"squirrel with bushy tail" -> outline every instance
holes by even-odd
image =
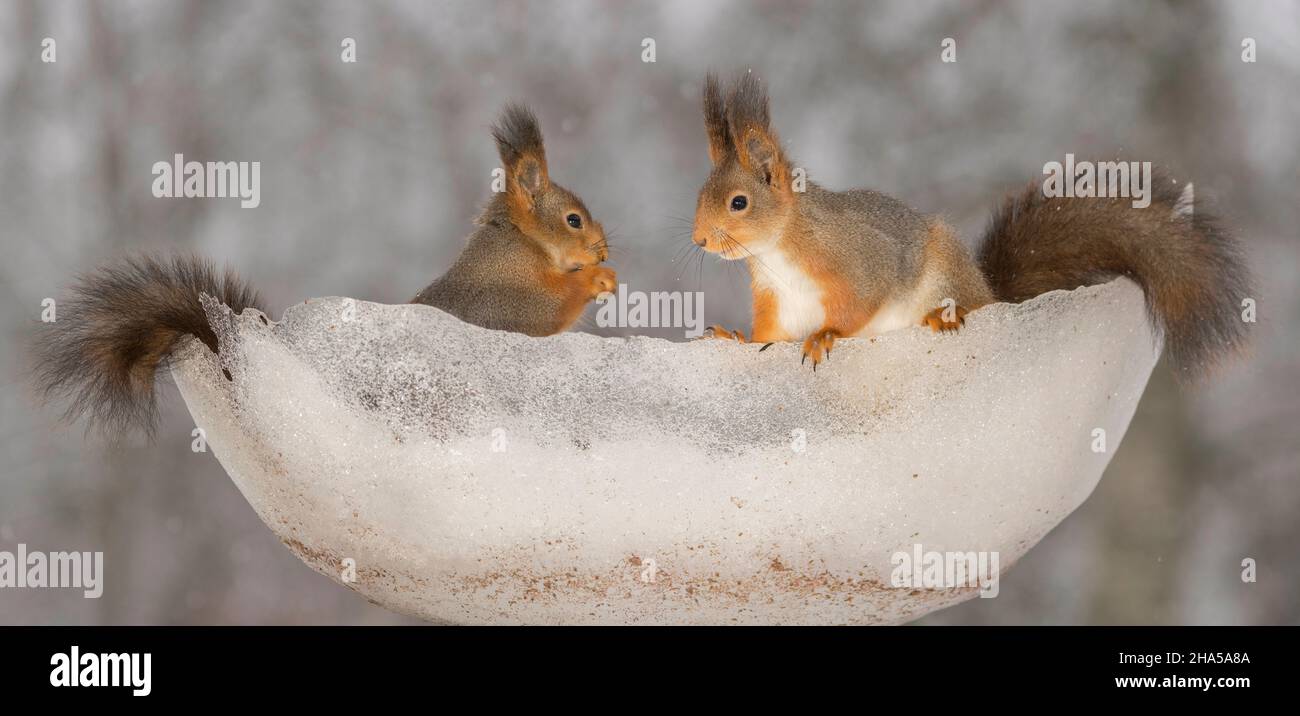
[[[603,229],[578,196],[550,179],[540,126],[532,112],[520,105],[508,105],[492,132],[505,170],[506,188],[488,202],[458,259],[446,273],[418,293],[411,302],[434,306],[468,323],[541,337],[565,331],[579,318],[590,301],[616,287],[615,271],[601,264],[608,258],[608,246]],[[83,416],[109,430],[136,427],[151,431],[156,421],[155,376],[182,341],[195,337],[216,353],[220,347],[199,299],[206,293],[238,313],[249,307],[265,312],[255,291],[231,271],[220,271],[199,256],[135,257],[86,275],[73,287],[71,297],[60,304],[58,321],[43,326],[35,341],[37,389],[48,399],[66,399],[68,420]]]
[[[1192,213],[1171,181],[1155,175],[1150,204],[1143,209],[1119,198],[1072,199],[1045,196],[1040,182],[1006,198],[994,213],[973,257],[946,223],[880,192],[863,189],[831,191],[794,174],[795,167],[770,124],[768,93],[752,73],[744,73],[724,92],[715,74],[705,77],[703,111],[712,170],[699,193],[693,231],[693,242],[725,259],[745,261],[751,274],[752,322],[750,334],[714,326],[713,337],[766,344],[788,341],[802,343],[802,361],[815,367],[830,357],[836,339],[874,335],[905,326],[922,325],[937,331],[957,330],[970,312],[993,302],[1020,302],[1056,289],[1070,290],[1124,275],[1143,288],[1148,312],[1181,381],[1195,381],[1246,343],[1246,327],[1238,311],[1251,285],[1238,243],[1213,216],[1199,207]]]

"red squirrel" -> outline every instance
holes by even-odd
[[[601,265],[609,253],[603,229],[576,195],[550,180],[541,133],[535,116],[521,105],[508,105],[493,132],[506,174],[505,191],[491,198],[460,256],[446,273],[417,294],[412,302],[432,305],[475,325],[541,336],[562,332],[575,322],[592,299],[616,287],[614,270]],[[67,398],[69,420],[85,415],[110,430],[137,426],[150,433],[156,422],[155,378],[159,367],[189,337],[197,338],[216,353],[219,345],[199,300],[200,294],[213,296],[237,313],[251,307],[265,312],[255,291],[230,270],[220,271],[201,257],[180,255],[167,257],[138,256],[81,277],[69,299],[60,304],[58,321],[43,325],[35,341],[37,389],[47,398]]]
[[[455,263],[445,274],[421,291],[411,302],[435,306],[472,324],[542,337],[564,331],[580,317],[591,299],[617,288],[615,271],[600,264],[608,257],[608,246],[601,224],[594,219],[579,197],[550,179],[541,131],[534,115],[521,105],[508,105],[493,133],[505,171],[505,191],[493,197],[477,220],[478,227]]]
[[[1206,211],[1187,212],[1171,182],[1155,178],[1149,207],[1135,209],[1127,199],[1069,199],[1045,197],[1038,182],[1006,200],[994,214],[974,258],[944,221],[920,212],[887,195],[869,190],[830,191],[804,178],[799,188],[794,179],[794,166],[770,124],[768,94],[751,72],[735,81],[725,98],[716,75],[705,77],[703,107],[712,171],[699,192],[693,230],[693,242],[727,260],[746,260],[751,276],[753,318],[750,336],[715,325],[713,337],[762,343],[802,341],[802,360],[816,366],[829,357],[836,338],[873,335],[909,325],[925,325],[936,331],[957,330],[969,312],[996,301],[1019,302],[1054,289],[1072,289],[1123,274],[1143,287],[1148,308],[1182,380],[1198,377],[1245,342],[1245,327],[1237,312],[1242,299],[1250,295],[1250,280],[1237,242]]]

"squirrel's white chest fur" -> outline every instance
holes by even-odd
[[[794,340],[802,340],[824,325],[826,319],[821,287],[806,273],[779,250],[772,250],[763,253],[752,265],[752,276],[756,286],[769,290],[775,294],[777,305],[777,320],[781,328]]]
[[[757,287],[769,290],[776,296],[778,325],[792,340],[802,340],[827,324],[822,291],[818,283],[798,265],[789,259],[778,249],[762,252],[760,260],[755,260],[751,267],[754,282]],[[868,322],[852,336],[872,336],[905,327],[917,325],[923,315],[934,307],[929,301],[937,278],[933,272],[927,272],[914,288],[894,297],[879,308]]]

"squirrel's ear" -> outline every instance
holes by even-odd
[[[746,169],[762,177],[764,181],[777,190],[791,190],[790,170],[777,138],[772,132],[751,128],[745,132],[745,138],[741,143],[740,157],[741,165]]]
[[[708,138],[710,159],[714,165],[718,165],[732,149],[732,142],[729,131],[726,109],[718,79],[715,73],[707,73],[703,89],[703,106],[706,130]]]
[[[539,158],[529,154],[525,154],[508,170],[512,185],[519,190],[527,194],[530,199],[535,197],[545,189],[548,183],[548,178],[544,156]]]
[[[761,177],[770,185],[779,190],[790,190],[790,168],[776,135],[770,128],[768,95],[758,80],[752,73],[745,73],[735,84],[726,103],[729,133],[734,143],[737,155],[743,168]]]
[[[492,129],[507,176],[507,194],[527,208],[531,209],[537,195],[547,188],[549,181],[543,139],[536,117],[524,105],[510,104],[505,109],[500,120]]]

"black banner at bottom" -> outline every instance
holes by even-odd
[[[291,627],[0,627],[0,680],[6,697],[32,696],[49,703],[77,699],[210,703],[238,701],[269,693],[302,703],[342,701],[382,693],[386,698],[475,691],[490,702],[513,698],[540,704],[555,696],[580,700],[593,690],[625,692],[630,705],[687,689],[743,702],[779,700],[781,693],[829,696],[841,692],[865,697],[876,689],[918,696],[916,705],[997,703],[1011,694],[1108,695],[1122,702],[1138,696],[1182,701],[1227,696],[1237,701],[1278,694],[1295,684],[1294,628],[1125,628],[1015,627],[839,629],[832,628],[742,629]],[[975,699],[950,701],[961,693]]]

